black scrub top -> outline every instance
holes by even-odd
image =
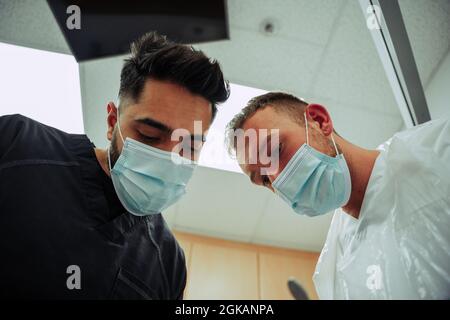
[[[126,212],[116,195],[111,179],[103,170],[97,160],[92,142],[84,135],[69,134],[20,115],[0,116],[0,298],[73,299],[181,299],[186,283],[185,255],[160,214],[138,217]]]

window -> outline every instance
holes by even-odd
[[[0,115],[19,113],[48,125],[70,133],[84,133],[81,103],[81,97],[79,81],[78,65],[73,56],[0,43],[0,86],[1,90],[0,109]]]
[[[266,93],[266,91],[260,89],[234,84],[230,84],[231,90],[230,98],[223,104],[217,107],[219,108],[216,118],[208,131],[207,140],[202,150],[199,160],[199,165],[224,170],[238,172],[242,172],[237,162],[228,155],[227,149],[225,143],[225,128],[228,123],[247,103],[253,97]]]

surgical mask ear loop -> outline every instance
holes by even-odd
[[[308,125],[308,121],[307,119],[306,112],[304,112],[305,125],[306,135],[306,144],[309,145]],[[333,136],[333,133],[331,133],[331,139],[333,143],[336,152],[336,156],[339,155],[339,152]]]
[[[117,123],[120,137],[121,137],[123,143],[124,143],[123,134],[122,136],[120,125],[120,119],[119,106],[117,106]]]
[[[340,155],[339,154],[335,141],[333,135],[333,133],[331,133],[331,137],[334,147],[336,151],[336,156]]]
[[[306,110],[304,113],[305,124],[306,136],[306,144],[309,145],[308,127],[308,122],[306,114]]]
[[[120,124],[120,120],[119,107],[117,104],[117,124],[119,132],[119,134],[121,138],[123,143],[124,143],[124,140],[121,131]],[[108,163],[110,174],[112,168],[111,168],[110,151],[110,147],[108,145],[107,151],[108,159]]]
[[[111,168],[112,170],[111,166],[110,153],[110,149],[108,145],[107,149],[108,161],[108,166],[110,174],[111,172]]]

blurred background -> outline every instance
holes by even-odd
[[[367,148],[375,148],[395,133],[421,121],[411,113],[427,111],[430,119],[450,116],[450,0],[398,0],[399,6],[410,47],[402,45],[401,49],[410,49],[414,63],[402,68],[412,68],[418,72],[418,79],[399,74],[392,51],[387,55],[377,31],[369,28],[365,0],[229,0],[217,2],[219,25],[194,17],[181,21],[192,27],[192,33],[186,32],[186,41],[221,63],[226,77],[231,83],[231,98],[221,106],[193,178],[183,199],[163,214],[185,251],[189,275],[185,299],[292,299],[287,284],[289,277],[295,277],[304,287],[311,298],[317,298],[311,278],[330,223],[332,213],[312,219],[294,214],[282,201],[265,189],[253,187],[225,151],[223,131],[226,124],[252,97],[270,90],[288,91],[310,102],[322,103],[331,112],[336,130],[349,141]],[[0,0],[0,115],[19,113],[71,133],[85,133],[99,147],[106,148],[106,104],[117,99],[120,72],[126,52],[102,53],[101,57],[75,55],[77,47],[55,18],[56,14],[46,0]],[[393,47],[406,37],[389,30]],[[162,32],[157,19],[147,28]],[[414,96],[422,92],[426,103],[417,103]],[[396,51],[401,63],[404,53]],[[83,6],[81,10],[81,27],[83,31]],[[384,45],[389,48],[389,41],[384,38]],[[409,111],[405,109],[405,101],[409,103]]]

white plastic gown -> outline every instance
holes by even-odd
[[[377,158],[367,187],[359,218],[355,219],[339,209],[334,214],[324,247],[319,258],[313,279],[320,299],[450,299],[450,120],[435,120],[397,134],[377,149],[381,152]]]

